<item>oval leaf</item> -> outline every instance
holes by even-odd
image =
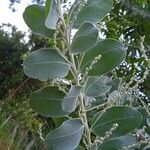
[[[84,90],[85,88],[84,92],[87,96],[92,97],[98,97],[103,95],[107,93],[111,88],[112,87],[105,84],[109,82],[109,78],[105,76],[101,77],[95,76],[90,76],[87,81]]]
[[[45,26],[45,19],[46,21],[45,12],[45,7],[37,5],[31,5],[27,7],[24,12],[23,15],[24,20],[28,27],[36,34],[47,37],[53,37],[54,31],[49,29]]]
[[[79,119],[73,119],[71,120],[65,121],[60,127],[54,130],[49,133],[45,140],[46,146],[47,144],[48,149],[53,150],[73,150],[78,146],[81,139],[82,133],[83,135],[84,126]]]
[[[112,39],[106,39],[98,42],[96,47],[93,48],[86,53],[82,62],[81,68],[84,73],[87,66],[88,68],[93,60],[94,62],[94,58],[100,55],[101,55],[101,57],[99,61],[92,66],[92,70],[90,72],[89,70],[89,75],[95,76],[104,74],[109,72],[118,66],[125,58],[126,52],[124,47],[123,44],[116,40]]]
[[[56,29],[56,25],[59,18],[57,11],[57,2],[56,4],[55,0],[51,0],[51,5],[50,3],[51,6],[49,10],[48,17],[47,16],[45,24],[47,28],[52,29]]]
[[[97,114],[94,119],[94,122],[91,128],[92,132],[96,134],[98,136],[102,136],[102,138],[105,134],[105,132],[112,128],[113,124],[118,124],[118,128],[115,130],[111,136],[111,137],[115,138],[114,137],[122,136],[130,132],[140,125],[140,124],[142,120],[141,114],[139,112],[132,108],[123,106],[115,106],[117,107],[112,107],[108,109],[107,110],[104,114],[100,115],[100,113]]]
[[[57,117],[63,116],[67,114],[67,113],[63,111],[61,106],[62,100],[65,96],[65,92],[64,94],[61,90],[60,92],[56,87],[46,87],[46,88],[35,91],[30,97],[30,101],[29,102],[33,110],[34,110],[40,114],[44,116]]]
[[[83,53],[87,51],[96,45],[97,40],[98,36],[98,30],[96,26],[88,22],[84,22],[86,23],[83,23],[75,35],[72,42],[71,47],[71,53],[76,54]]]
[[[75,86],[71,87],[71,88],[69,92],[65,97],[62,102],[62,109],[66,112],[72,112],[76,109],[76,105],[77,99],[80,94],[81,88],[80,86]]]
[[[68,73],[69,69],[69,65],[68,61],[64,58],[62,56],[57,50],[50,48],[45,48],[38,50],[31,53],[26,59],[23,64],[25,74],[32,78],[37,79],[44,81],[49,79],[60,78],[65,77]]]
[[[115,138],[111,140],[109,140],[99,145],[97,150],[119,150],[123,148],[124,147],[126,147],[130,145],[136,144],[136,138],[134,136],[130,135],[126,135],[118,138]]]
[[[113,6],[113,1],[111,0],[88,0],[87,4],[85,6],[79,13],[77,16],[77,20],[75,22],[74,27],[76,28],[80,26],[83,22],[88,21],[94,23],[94,24],[100,22],[111,10]]]

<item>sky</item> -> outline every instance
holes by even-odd
[[[28,6],[31,2],[31,0],[21,0],[23,1],[19,4],[15,4],[16,12],[12,12],[11,8],[10,10],[9,8],[9,4],[10,4],[9,0],[0,0],[0,26],[3,23],[9,23],[16,26],[19,30],[23,31],[27,31],[28,29],[28,28],[24,22],[23,19],[22,15],[24,10],[25,10],[26,6]]]
[[[29,29],[25,23],[23,19],[22,15],[26,7],[31,4],[31,0],[22,0],[20,4],[15,4],[14,7],[16,8],[16,12],[12,12],[11,8],[10,10],[9,8],[9,4],[10,4],[9,0],[0,0],[0,26],[3,23],[9,23],[16,26],[16,28],[17,26],[19,30],[23,31],[27,31]],[[74,0],[73,0],[68,0],[71,1],[73,4]]]

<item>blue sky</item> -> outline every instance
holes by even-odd
[[[0,24],[5,23],[11,23],[13,25],[17,26],[19,30],[26,31],[28,30],[28,28],[24,22],[22,16],[24,10],[26,6],[28,6],[30,4],[31,0],[22,0],[21,4],[15,4],[16,10],[17,8],[16,12],[12,12],[9,8],[9,4],[10,4],[9,0],[0,0]]]

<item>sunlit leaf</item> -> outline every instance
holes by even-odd
[[[60,78],[64,77],[68,74],[69,68],[69,64],[67,60],[55,49],[49,48],[45,48],[38,50],[31,53],[25,60],[23,64],[25,74],[32,78],[37,79],[44,81],[49,79]]]
[[[85,6],[80,12],[77,16],[77,20],[75,22],[74,27],[79,27],[83,22],[88,21],[94,23],[94,24],[100,22],[111,10],[113,6],[113,1],[111,0],[88,0],[86,5]]]
[[[80,94],[81,88],[80,86],[73,86],[73,88],[72,86],[70,90],[65,97],[62,102],[62,109],[67,112],[71,112],[75,110],[76,108],[77,98],[78,98]]]
[[[87,96],[92,97],[98,97],[105,94],[110,90],[111,86],[105,85],[108,83],[109,79],[109,78],[105,76],[101,77],[95,76],[90,76],[87,81],[84,90],[85,88],[84,92]]]
[[[54,31],[50,29],[48,29],[45,25],[46,16],[45,13],[45,7],[43,6],[35,5],[31,5],[27,7],[24,12],[23,15],[24,20],[28,27],[36,34],[47,37],[53,37],[53,35]]]
[[[59,16],[57,10],[57,2],[56,4],[55,0],[51,0],[51,5],[50,3],[51,6],[49,10],[48,16],[47,16],[45,24],[47,28],[52,29],[56,29],[56,25],[59,18]]]
[[[71,48],[71,52],[75,54],[83,53],[87,51],[96,45],[97,40],[98,36],[98,30],[96,26],[88,22],[84,22],[86,23],[83,23],[75,35],[72,41]]]
[[[94,61],[94,58],[101,55],[100,61],[99,59],[93,66],[92,64],[92,68],[89,72],[89,75],[96,76],[101,75],[107,73],[111,71],[115,68],[124,60],[126,55],[126,51],[123,44],[116,40],[112,39],[104,39],[106,40],[99,41],[96,46],[87,52],[85,54],[84,58],[82,62],[81,68],[84,73],[87,66],[88,67],[90,66],[92,61]]]

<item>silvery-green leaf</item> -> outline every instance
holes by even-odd
[[[76,105],[77,99],[78,98],[80,94],[81,88],[80,86],[72,86],[70,90],[64,98],[62,102],[62,109],[67,112],[72,112],[76,109]]]
[[[87,81],[84,89],[84,92],[87,96],[92,97],[98,97],[105,94],[110,90],[111,86],[106,85],[107,82],[108,84],[109,78],[105,76],[101,77],[95,76],[90,76]]]
[[[116,90],[113,91],[113,92],[109,94],[108,99],[108,101],[115,100],[117,97],[118,99],[119,92]]]
[[[89,22],[84,22],[80,27],[78,31],[76,33],[72,41],[71,48],[71,53],[76,54],[83,53],[87,51],[96,45],[98,36],[98,31],[97,27],[93,24]]]
[[[96,114],[94,119],[93,120],[94,123],[93,124],[91,128],[91,131],[98,136],[104,136],[106,131],[108,131],[112,128],[113,124],[118,124],[118,126],[115,131],[113,131],[112,135],[109,137],[113,138],[117,137],[122,136],[129,133],[139,126],[140,125],[142,121],[142,117],[140,113],[136,110],[130,107],[120,106],[114,106],[116,107],[112,107],[108,109],[107,110],[107,111],[101,115],[99,114],[101,113]]]
[[[32,78],[37,79],[44,81],[50,79],[60,78],[64,77],[68,74],[69,68],[69,63],[56,49],[48,48],[42,48],[42,49],[35,51],[30,54],[29,55],[25,60],[23,64],[23,66],[25,74]]]
[[[147,123],[150,128],[150,114],[147,118]]]
[[[85,105],[85,106],[89,106],[89,104],[90,104],[96,101],[97,100],[93,97],[90,97],[86,95],[84,95]]]
[[[51,5],[50,3],[51,6],[49,10],[48,16],[47,16],[45,24],[47,28],[52,29],[56,29],[56,25],[59,18],[59,16],[57,10],[57,2],[56,4],[55,0],[51,0]]]
[[[87,21],[91,22],[95,24],[101,21],[111,10],[113,6],[113,1],[111,0],[88,0],[86,5],[85,6],[79,13],[77,16],[77,18],[75,22],[74,27],[79,27],[83,22]],[[72,16],[73,18],[74,16],[74,12]],[[73,10],[76,11],[76,10],[77,9]]]
[[[63,111],[61,105],[62,101],[65,96],[65,93],[61,91],[57,90],[59,89],[55,87],[47,87],[36,91],[30,96],[30,100],[29,103],[33,110],[34,110],[40,114],[44,116],[53,117],[58,117],[63,116],[68,114],[68,113]]]
[[[60,127],[50,132],[47,136],[45,140],[46,145],[49,150],[74,150],[79,144],[83,133],[84,127],[83,123],[78,119],[70,119],[72,120],[68,120],[63,123]]]
[[[97,56],[101,56],[101,57],[93,66],[92,64],[92,68],[89,72],[88,71],[89,75],[96,76],[102,75],[111,71],[119,65],[124,60],[126,55],[126,51],[124,45],[120,42],[114,39],[104,39],[106,40],[99,41],[96,46],[85,53],[84,58],[82,62],[81,67],[82,72],[85,72],[86,68],[90,66],[92,61],[94,61],[94,60]]]
[[[24,12],[23,15],[24,20],[28,27],[36,34],[47,37],[53,37],[54,31],[55,30],[48,29],[45,25],[46,16],[45,13],[45,7],[43,6],[35,5],[31,5],[27,7]]]
[[[120,137],[109,140],[106,141],[101,144],[99,144],[98,149],[99,150],[120,150],[124,147],[127,147],[137,143],[136,140],[136,139],[133,135],[129,134],[130,135],[127,135]],[[133,148],[132,150],[134,150]]]

